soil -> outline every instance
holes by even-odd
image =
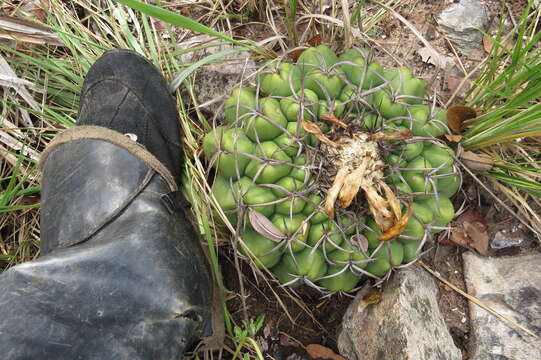
[[[246,295],[245,300],[246,311],[250,320],[254,320],[259,314],[265,314],[265,325],[257,338],[263,352],[275,359],[284,359],[292,354],[307,357],[304,347],[310,344],[319,344],[338,352],[337,345],[338,330],[347,307],[352,298],[345,296],[334,296],[330,298],[322,299],[322,294],[314,289],[304,286],[294,289],[298,296],[296,300],[276,284],[271,285],[292,318],[293,323],[288,317],[268,285],[262,279],[257,279],[250,267],[242,261],[240,266]],[[232,313],[233,317],[242,323],[243,317],[243,306],[240,294],[240,285],[237,271],[232,260],[233,254],[223,254],[231,260],[222,265],[225,286],[236,294],[228,302],[228,307]]]

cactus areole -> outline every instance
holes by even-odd
[[[407,265],[416,260],[424,243],[446,228],[455,214],[450,198],[461,186],[461,176],[455,164],[453,151],[437,138],[448,132],[445,110],[436,107],[426,96],[426,84],[404,67],[385,70],[362,49],[353,48],[338,56],[326,45],[306,49],[295,64],[274,62],[265,66],[252,86],[234,89],[224,104],[225,124],[216,127],[203,138],[203,151],[216,174],[212,179],[212,193],[238,236],[241,254],[256,267],[269,269],[284,286],[310,285],[326,294],[351,292],[358,288],[363,278],[384,279],[395,267]]]

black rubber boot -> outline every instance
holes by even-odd
[[[42,157],[43,172],[41,222],[41,257],[37,260],[15,266],[0,276],[0,352],[2,359],[177,359],[199,339],[210,325],[213,295],[211,274],[198,237],[183,211],[178,190],[178,180],[182,166],[181,135],[174,102],[163,79],[156,69],[142,57],[126,50],[113,50],[101,57],[89,71],[81,97],[79,125],[57,136]],[[122,134],[135,134],[137,142]]]

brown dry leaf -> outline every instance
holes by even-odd
[[[324,115],[320,116],[320,119],[330,122],[332,124],[337,125],[343,128],[347,128],[349,126],[343,122],[336,117],[335,115],[331,114],[323,114]]]
[[[401,130],[391,133],[377,132],[371,135],[370,138],[371,141],[376,141],[397,140],[406,140],[412,138],[412,134],[410,130]]]
[[[450,68],[455,65],[455,61],[452,57],[446,56],[438,52],[438,51],[431,47],[424,46],[416,52],[421,56],[422,61],[433,65],[439,68],[446,70]]]
[[[400,202],[396,196],[393,191],[385,182],[381,181],[380,180],[379,185],[382,189],[383,188],[387,202],[395,217],[395,220],[398,221],[401,219],[401,206]]]
[[[480,255],[486,256],[488,252],[489,238],[486,227],[482,222],[478,222],[469,223],[465,221],[463,225],[468,238],[472,240],[470,246],[474,248]]]
[[[64,45],[55,33],[43,26],[27,20],[5,16],[0,16],[0,38],[10,39],[42,45],[47,44],[59,46],[64,46]]]
[[[447,111],[447,119],[449,128],[456,134],[460,134],[462,132],[464,125],[463,125],[465,121],[477,117],[477,113],[472,107],[458,105],[450,107]]]
[[[320,45],[322,42],[322,38],[320,34],[317,34],[315,35],[307,41],[308,44],[313,47]]]
[[[336,175],[331,188],[327,191],[327,195],[325,201],[325,212],[330,218],[334,218],[334,205],[345,182],[346,178],[349,173],[349,169],[345,167],[339,169]]]
[[[439,239],[439,242],[444,245],[459,246],[467,248],[468,241],[465,233],[461,225],[455,222],[451,222],[450,224],[452,231],[449,237],[441,235]]]
[[[462,139],[462,137],[461,135],[445,134],[444,137],[445,137],[447,141],[451,142],[460,143]]]
[[[486,256],[488,252],[489,240],[487,229],[487,223],[485,218],[475,209],[470,209],[460,215],[452,225],[451,237],[445,238],[439,242],[446,245],[460,246],[469,249],[477,251],[481,255]]]
[[[307,346],[306,347],[306,351],[309,355],[311,357],[315,359],[320,359],[341,360],[346,360],[345,358],[340,355],[336,354],[333,350],[324,346],[317,344],[311,344]]]
[[[408,205],[408,209],[407,213],[403,215],[401,219],[390,228],[383,233],[379,238],[380,241],[388,241],[393,239],[399,236],[405,229],[413,210],[412,201]]]
[[[347,175],[344,181],[343,186],[339,194],[340,205],[344,208],[349,207],[351,203],[356,196],[364,180],[367,165],[371,158],[368,156],[363,159],[363,161],[359,167]]]
[[[304,130],[311,134],[313,134],[319,140],[327,145],[335,148],[339,146],[324,135],[321,129],[314,123],[307,120],[302,120],[302,123]]]
[[[304,49],[297,49],[292,51],[291,53],[291,57],[293,62],[297,62],[298,60],[298,59],[306,49],[302,48]]]
[[[485,155],[481,155],[470,151],[466,151],[459,155],[464,164],[471,170],[475,172],[483,172],[490,171],[494,165],[494,161],[489,157]]]

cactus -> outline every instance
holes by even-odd
[[[338,57],[327,45],[306,49],[295,64],[272,65],[257,77],[255,86],[235,89],[223,105],[227,124],[216,128],[203,138],[203,148],[206,157],[217,173],[212,190],[219,204],[240,233],[243,254],[257,266],[269,268],[281,283],[291,286],[306,284],[328,293],[353,291],[367,277],[382,279],[395,267],[410,263],[416,259],[424,243],[446,227],[455,215],[450,198],[461,186],[461,175],[454,163],[454,152],[436,137],[448,132],[445,110],[425,104],[426,86],[423,80],[415,77],[407,67],[385,70],[362,49],[350,49]]]

